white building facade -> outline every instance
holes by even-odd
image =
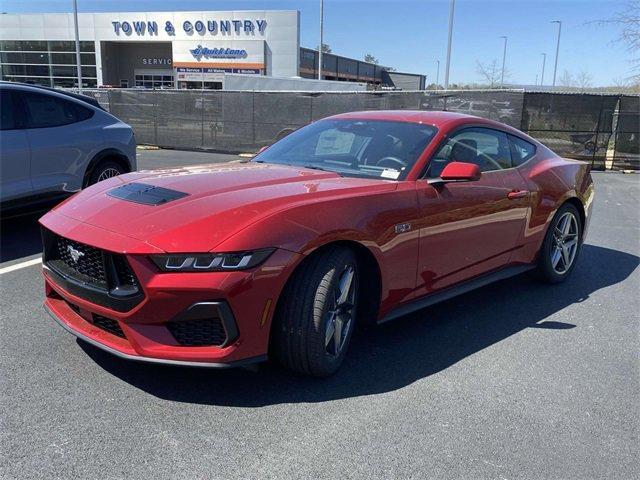
[[[111,86],[129,88],[223,88],[224,73],[281,77],[298,76],[300,43],[299,11],[261,11],[82,13],[78,15],[83,87]],[[0,14],[0,67],[3,80],[34,83],[57,87],[72,87],[77,85],[73,14]]]

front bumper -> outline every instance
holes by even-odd
[[[267,360],[267,355],[263,355],[255,357],[228,363],[217,362],[187,361],[181,360],[161,359],[126,353],[101,342],[79,330],[74,329],[68,323],[64,321],[45,303],[45,308],[48,314],[61,326],[68,332],[80,339],[98,348],[122,359],[150,363],[178,366],[194,367],[217,368],[226,368],[243,366],[261,362]]]
[[[268,352],[270,325],[277,300],[291,271],[301,256],[285,250],[276,250],[265,263],[249,271],[193,273],[161,273],[147,256],[158,250],[144,251],[145,246],[130,244],[121,249],[113,248],[112,237],[100,234],[94,226],[74,222],[72,228],[55,228],[55,234],[114,252],[123,252],[139,283],[143,297],[129,309],[119,310],[92,300],[91,295],[60,280],[58,273],[44,265],[43,272],[45,283],[45,307],[58,323],[77,337],[106,351],[125,359],[164,364],[209,367],[234,366],[264,360]],[[203,317],[202,304],[219,310],[225,335],[224,340],[214,344],[184,343],[175,327],[175,322],[196,320]],[[44,225],[51,230],[56,226]]]

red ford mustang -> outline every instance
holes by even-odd
[[[312,123],[262,151],[250,162],[132,173],[105,180],[75,195],[42,218],[44,246],[43,259],[47,309],[62,326],[82,339],[123,358],[169,364],[200,366],[231,366],[273,358],[295,371],[323,377],[336,371],[343,360],[356,323],[383,322],[500,279],[532,269],[547,282],[563,282],[573,271],[589,222],[594,188],[587,163],[560,158],[540,143],[517,130],[490,120],[443,112],[379,111],[342,114]]]

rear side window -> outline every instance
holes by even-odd
[[[74,102],[62,99],[52,95],[47,95],[35,93],[20,93],[28,118],[28,128],[40,128],[55,127],[74,123],[88,119],[93,115],[93,111]]]
[[[0,90],[0,114],[1,118],[0,125],[0,130],[10,130],[16,128],[11,92],[7,90]]]
[[[513,163],[516,167],[521,165],[527,161],[535,155],[536,149],[535,145],[518,137],[512,135],[508,135],[511,146],[512,154],[512,159]]]

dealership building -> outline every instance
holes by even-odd
[[[225,87],[225,74],[234,74],[288,78],[295,77],[317,78],[318,51],[300,48],[300,19],[298,11],[267,11],[146,12],[80,13],[78,17],[83,87],[196,88],[221,89]],[[73,87],[77,84],[74,19],[71,13],[45,14],[0,14],[0,67],[3,80],[34,83],[57,87]],[[425,76],[390,72],[383,67],[362,61],[325,53],[323,57],[323,79],[365,83],[375,86],[393,86],[394,80],[414,89],[424,89]]]

